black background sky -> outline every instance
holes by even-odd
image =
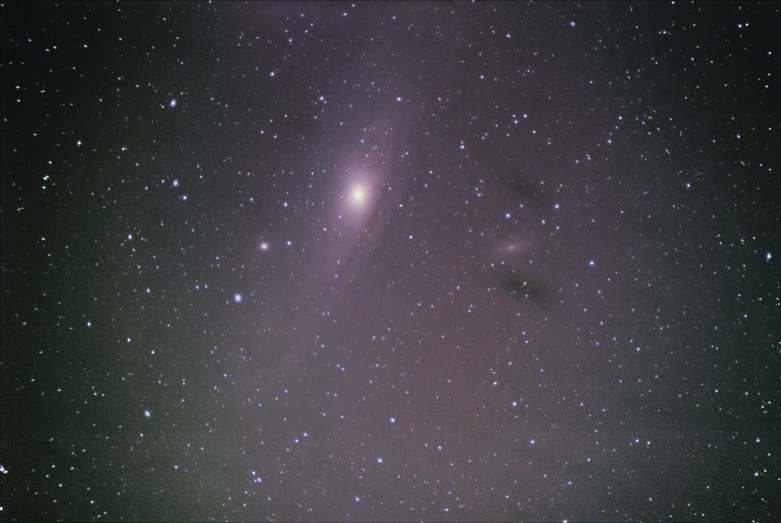
[[[533,520],[779,520],[780,212],[778,3],[168,3],[6,2],[0,6],[2,109],[2,307],[0,493],[3,520],[427,520],[480,521]]]

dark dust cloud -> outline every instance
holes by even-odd
[[[655,3],[7,2],[0,5],[2,106],[2,263],[0,501],[3,520],[128,521],[775,521],[779,520],[781,317],[779,3]]]

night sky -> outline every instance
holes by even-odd
[[[539,521],[779,521],[781,381],[781,169],[780,3],[199,3],[33,2],[0,4],[2,108],[2,263],[0,501],[2,520]]]

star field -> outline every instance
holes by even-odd
[[[780,511],[781,216],[778,3],[669,3],[199,2],[14,2],[1,5],[2,222],[0,506],[3,520],[148,521],[777,521]]]

